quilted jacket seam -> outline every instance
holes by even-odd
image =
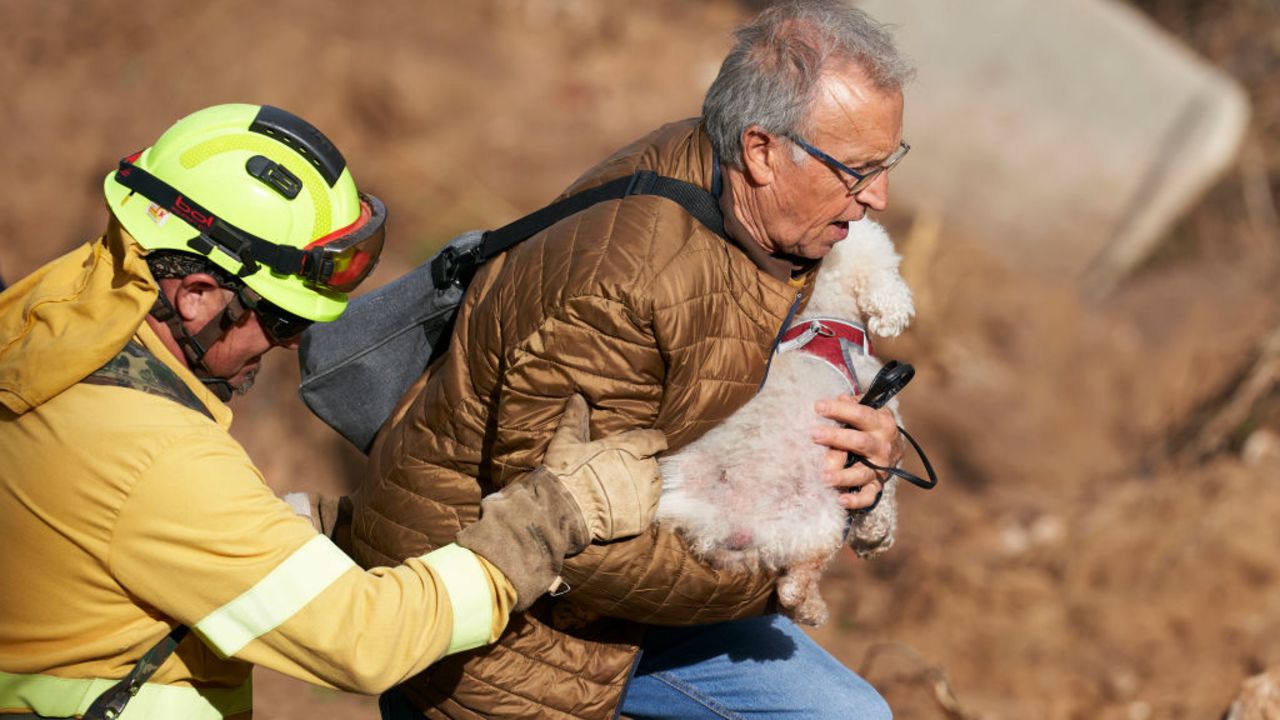
[[[565,666],[561,666],[531,655],[512,645],[506,644],[502,644],[503,649],[516,654],[526,659],[565,674],[572,675],[579,679],[602,688],[607,688],[612,686],[612,682],[604,682],[579,675],[578,669]],[[557,635],[563,635],[566,634],[550,626],[546,626],[549,630]]]
[[[496,684],[485,678],[477,675],[472,672],[464,670],[463,675],[487,687],[512,697],[518,698],[541,710],[551,710],[570,718],[580,718],[583,717],[557,706],[547,699],[533,697]],[[514,650],[509,646],[503,646],[509,650]]]
[[[439,547],[432,539],[430,534],[408,526],[370,507],[372,513],[385,522],[396,527],[411,533],[428,541],[428,543],[435,547]],[[460,519],[457,514],[456,509],[449,505],[444,505],[452,516],[457,526],[455,533],[461,529]],[[443,505],[438,501],[418,495],[417,497],[428,501],[434,503]]]

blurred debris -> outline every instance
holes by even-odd
[[[1270,397],[1280,382],[1280,327],[1262,341],[1252,360],[1228,383],[1224,394],[1217,396],[1191,416],[1185,424],[1171,434],[1166,446],[1166,456],[1179,462],[1196,463],[1243,440],[1242,433],[1248,431],[1260,405]]]
[[[1280,240],[1280,215],[1276,209],[1275,192],[1268,174],[1267,159],[1261,140],[1252,136],[1242,153],[1240,163],[1242,193],[1253,237],[1254,253],[1265,257],[1274,255]]]
[[[1274,669],[1249,678],[1243,682],[1240,693],[1225,715],[1224,720],[1280,720],[1280,669]]]
[[[1023,521],[1008,522],[1000,529],[1000,542],[1002,551],[1007,555],[1014,556],[1022,555],[1034,549],[1058,546],[1066,539],[1066,523],[1061,516],[1054,514],[1041,514]]]
[[[1154,712],[1150,703],[1143,701],[1136,701],[1129,704],[1127,711],[1128,720],[1148,720],[1152,717]]]
[[[871,646],[867,651],[857,671],[864,678],[869,677],[877,661],[881,656],[891,653],[909,661],[917,669],[887,678],[877,678],[877,685],[898,682],[904,682],[928,687],[937,706],[944,712],[946,717],[953,720],[992,720],[991,716],[974,711],[962,705],[954,693],[946,672],[942,666],[929,662],[924,656],[911,646],[895,642],[880,642]]]
[[[1254,467],[1280,463],[1280,434],[1266,428],[1262,428],[1251,433],[1245,441],[1241,451],[1241,459],[1247,466]]]

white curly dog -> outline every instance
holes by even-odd
[[[660,460],[664,488],[656,518],[666,526],[681,533],[698,556],[715,567],[761,569],[782,573],[776,589],[783,611],[798,622],[817,626],[827,620],[828,610],[817,589],[821,573],[845,541],[864,558],[890,548],[896,525],[896,480],[886,482],[879,502],[870,510],[851,513],[837,504],[839,490],[826,486],[819,476],[826,448],[811,441],[810,430],[818,424],[835,424],[815,413],[814,402],[842,394],[865,391],[882,364],[867,351],[871,345],[842,327],[846,320],[885,338],[898,335],[915,315],[911,292],[899,273],[900,258],[883,228],[869,218],[849,225],[849,234],[822,261],[812,298],[795,320],[773,360],[764,386],[754,398],[725,421],[688,446]],[[848,361],[853,377],[845,376],[831,356],[833,346]],[[813,351],[810,339],[826,337],[825,351]]]

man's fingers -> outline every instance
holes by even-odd
[[[860,463],[856,463],[848,468],[824,472],[822,478],[826,485],[837,488],[848,489],[859,487],[879,479],[878,473],[872,469]]]
[[[819,401],[815,408],[819,414],[840,423],[846,424],[870,432],[896,426],[896,420],[888,406],[879,410],[860,404],[853,396],[840,396],[835,398]]]
[[[881,483],[876,479],[863,485],[855,491],[840,494],[839,501],[842,507],[851,510],[865,509],[872,506],[882,489]]]
[[[835,472],[843,468],[848,459],[848,454],[846,451],[834,449],[828,449],[824,455],[822,466],[822,470]]]
[[[877,411],[873,408],[860,404],[854,396],[839,396],[838,397],[819,401],[815,408],[819,414],[840,423],[861,427],[873,424]]]
[[[884,437],[880,434],[875,434],[850,428],[830,427],[821,427],[813,430],[812,437],[814,442],[836,450],[858,454],[879,465],[886,465],[892,459],[893,439]]]

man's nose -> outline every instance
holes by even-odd
[[[857,192],[854,197],[858,202],[875,211],[882,212],[887,208],[889,196],[889,172],[880,172],[868,185]]]

